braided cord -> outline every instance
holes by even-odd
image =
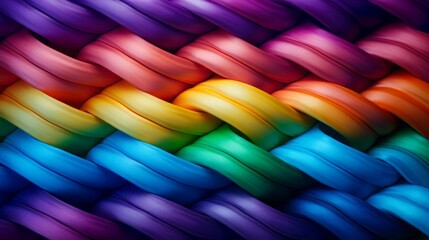
[[[0,239],[334,239],[416,239],[429,235],[429,66],[429,2],[424,0],[383,1],[379,0],[236,0],[3,0],[0,5],[0,216]]]

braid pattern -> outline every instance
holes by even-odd
[[[0,188],[0,239],[349,239],[422,239],[429,236],[429,14],[429,0],[235,0],[3,0],[0,4]]]

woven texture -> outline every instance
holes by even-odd
[[[349,239],[424,239],[429,233],[429,0],[1,0],[0,8],[0,239]]]

